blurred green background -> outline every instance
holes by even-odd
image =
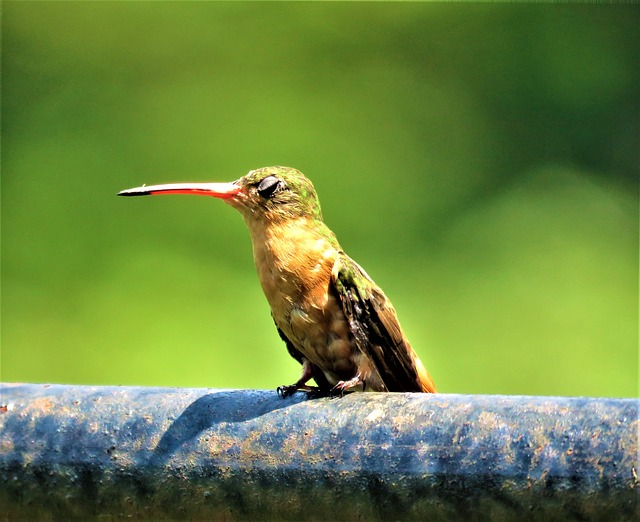
[[[349,255],[362,264],[393,301],[406,333],[443,392],[615,396],[638,395],[638,208],[640,7],[636,6],[546,6],[395,3],[2,2],[2,381],[272,388],[296,380],[299,370],[277,335],[254,270],[248,233],[238,213],[218,200],[192,197],[118,199],[115,192],[138,185],[176,181],[232,181],[254,168],[276,164],[298,167],[315,182],[327,221]]]

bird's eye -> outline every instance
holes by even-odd
[[[257,191],[260,196],[266,199],[271,198],[274,194],[278,192],[284,188],[284,182],[276,176],[269,176],[261,180],[257,187]]]

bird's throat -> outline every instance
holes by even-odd
[[[270,305],[276,323],[287,326],[295,307],[307,311],[322,307],[327,298],[327,291],[333,266],[341,249],[334,236],[322,222],[302,218],[288,221],[281,224],[257,225],[251,226],[251,232],[255,264],[264,293]]]

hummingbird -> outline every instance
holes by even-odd
[[[253,170],[232,183],[175,183],[137,187],[119,192],[119,196],[132,196],[174,194],[190,194],[210,196],[221,199],[240,212],[250,232],[256,269],[276,327],[289,353],[302,367],[300,378],[294,384],[277,387],[278,394],[285,398],[300,390],[326,395],[341,395],[347,391],[406,392],[436,392],[432,379],[402,331],[395,309],[381,289],[358,264],[343,251],[334,234],[323,222],[319,200],[312,182],[295,168],[274,166]],[[317,386],[307,384],[312,378]]]

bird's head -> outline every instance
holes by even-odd
[[[289,219],[304,218],[316,220],[322,219],[319,201],[313,185],[302,173],[293,168],[278,166],[255,169],[232,183],[178,183],[144,186],[122,191],[117,195],[130,196],[172,194],[193,194],[210,196],[222,199],[241,212],[248,223],[263,222],[277,223]]]

